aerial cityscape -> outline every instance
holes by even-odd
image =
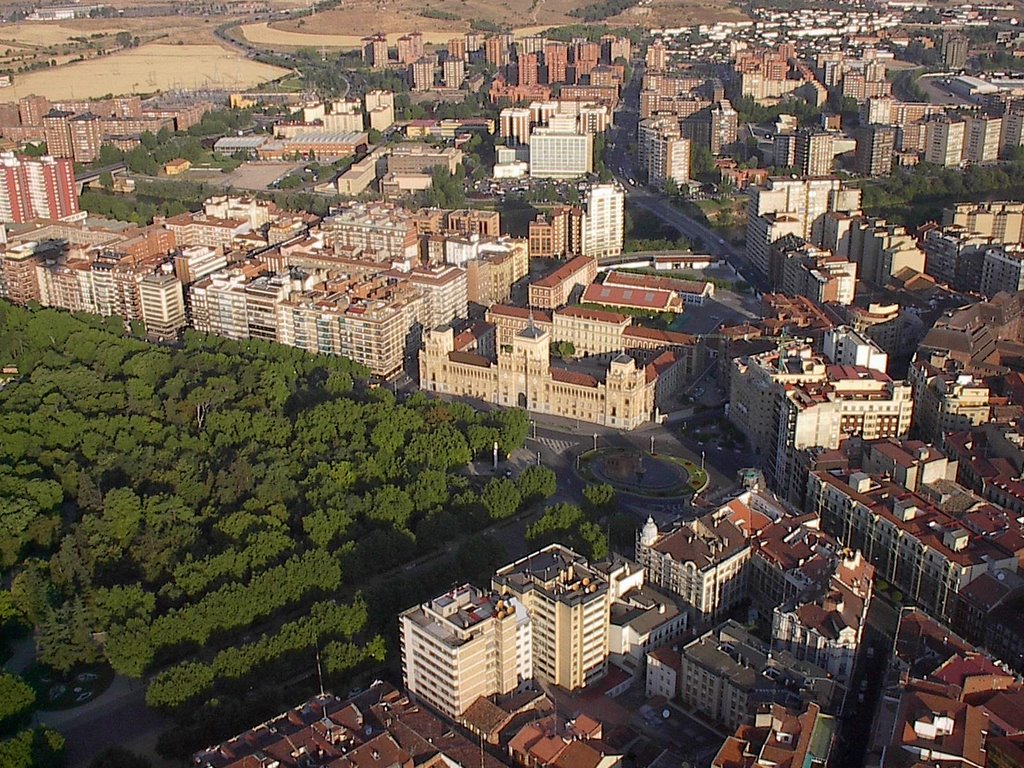
[[[1024,768],[1024,3],[953,4],[935,0],[187,0],[0,0],[0,768]]]

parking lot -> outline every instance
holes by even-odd
[[[242,189],[266,189],[275,181],[291,172],[302,164],[293,162],[275,163],[247,162],[231,173],[223,175],[221,180],[224,185]]]

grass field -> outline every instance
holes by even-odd
[[[52,99],[101,97],[107,94],[147,93],[177,88],[212,87],[248,87],[287,74],[286,70],[249,60],[237,52],[215,45],[172,45],[148,44],[135,49],[62,67],[16,76],[14,86],[0,90],[0,99],[11,100],[35,93],[44,94]]]

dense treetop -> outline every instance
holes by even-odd
[[[400,403],[389,389],[369,387],[364,370],[342,358],[312,356],[288,346],[229,340],[189,333],[178,348],[158,347],[126,335],[122,321],[0,304],[0,364],[19,370],[0,390],[0,566],[9,588],[0,592],[0,627],[34,627],[39,659],[59,671],[83,662],[108,661],[119,674],[150,678],[147,701],[169,710],[248,686],[293,656],[319,650],[328,674],[383,660],[393,614],[378,617],[361,594],[378,576],[516,512],[523,498],[539,499],[553,493],[553,478],[533,471],[520,487],[505,480],[486,486],[465,470],[474,455],[488,455],[495,440],[505,453],[523,445],[528,423],[522,411],[479,413],[466,405],[435,403],[419,393]]]

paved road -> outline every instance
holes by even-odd
[[[648,211],[667,224],[674,227],[692,242],[700,240],[703,245],[702,251],[725,258],[760,294],[768,290],[766,279],[750,265],[742,252],[735,249],[715,232],[698,221],[686,215],[663,195],[645,188],[634,155],[637,139],[637,128],[639,120],[639,91],[644,69],[638,64],[634,69],[633,78],[623,91],[621,109],[616,113],[611,145],[606,158],[606,165],[622,185],[630,202]]]
[[[70,710],[36,713],[37,722],[59,729],[67,741],[68,768],[85,768],[96,755],[107,747],[125,744],[154,737],[172,724],[171,720],[148,708],[145,703],[145,682],[118,676],[104,693],[93,702]]]

